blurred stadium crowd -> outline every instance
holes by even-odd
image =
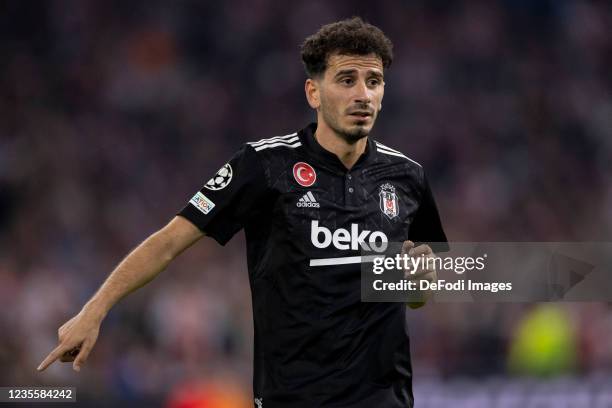
[[[0,334],[0,385],[76,385],[82,398],[130,401],[150,406],[189,407],[194,394],[211,407],[237,407],[250,405],[252,318],[243,239],[237,236],[225,249],[205,237],[151,284],[125,299],[108,315],[89,361],[80,375],[60,363],[41,375],[34,368],[56,344],[56,329],[82,306],[116,264],[133,247],[172,218],[202,184],[245,142],[292,132],[314,119],[303,97],[303,76],[298,45],[322,24],[357,14],[382,28],[395,44],[396,60],[387,75],[384,106],[373,136],[425,164],[451,241],[607,241],[612,230],[612,35],[612,4],[604,1],[418,1],[414,2],[318,1],[281,2],[269,0],[151,2],[59,0],[51,2],[3,2],[0,6]],[[538,305],[520,304],[435,304],[409,313],[415,378],[455,379],[464,376],[567,375],[579,378],[612,371],[612,310],[607,303]],[[540,339],[538,350],[524,351],[517,336],[521,331]],[[522,360],[542,359],[534,368]],[[550,333],[545,327],[550,320],[557,322]]]

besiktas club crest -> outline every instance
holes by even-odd
[[[388,183],[384,183],[386,184],[381,185],[379,194],[380,198],[380,209],[385,215],[391,219],[399,215],[399,211],[398,200],[397,196],[395,192],[395,187]]]

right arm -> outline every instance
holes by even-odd
[[[92,298],[87,302],[79,313],[58,329],[59,344],[39,365],[38,370],[42,371],[57,359],[65,362],[74,361],[74,369],[78,371],[90,352],[96,341],[101,323],[108,312],[120,299],[154,279],[175,258],[204,235],[202,231],[223,245],[238,231],[243,227],[245,221],[252,217],[260,201],[268,191],[267,177],[261,162],[252,146],[244,145],[196,194],[172,221],[158,232],[154,233],[128,255],[114,270]],[[219,177],[223,182],[216,182]]]
[[[57,359],[66,362],[74,360],[74,369],[78,372],[96,342],[100,326],[102,321],[111,308],[125,296],[148,283],[167,267],[169,263],[204,235],[202,231],[183,217],[176,216],[164,227],[150,236],[129,254],[123,260],[112,272],[91,299],[85,304],[80,312],[58,329],[59,345],[42,361],[37,370],[42,371]]]

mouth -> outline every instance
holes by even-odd
[[[368,111],[356,111],[349,113],[349,117],[350,116],[356,117],[362,119],[368,118],[372,116],[372,113]]]

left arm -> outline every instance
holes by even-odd
[[[428,265],[426,264],[421,266],[418,270],[414,271],[405,270],[404,275],[406,279],[417,281],[424,280],[431,282],[437,282],[437,272],[434,265]],[[433,252],[430,246],[425,244],[415,247],[412,241],[408,240],[403,243],[401,254],[406,254],[411,257],[418,257],[422,256],[424,260],[430,258],[435,258],[436,256]],[[422,291],[418,290],[416,293],[416,300],[405,303],[412,309],[415,309],[424,306],[426,302],[432,298],[433,294],[431,290]]]

